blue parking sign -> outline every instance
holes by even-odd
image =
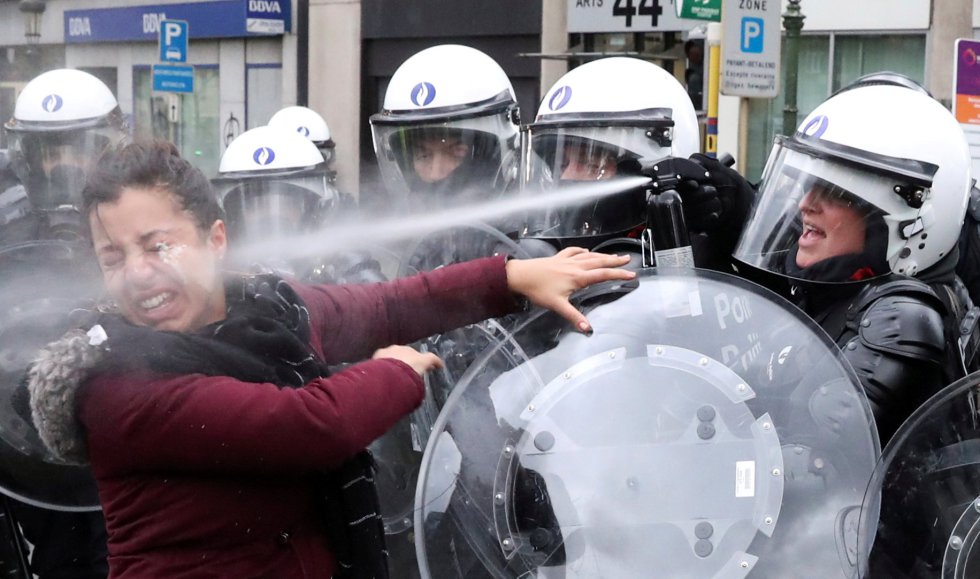
[[[764,49],[764,31],[765,23],[762,18],[752,17],[743,17],[741,23],[741,38],[740,45],[742,52],[749,53],[762,53]]]
[[[187,58],[188,40],[189,26],[187,21],[181,20],[169,20],[165,19],[160,21],[159,26],[159,60],[166,62],[186,62]]]

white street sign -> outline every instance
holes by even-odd
[[[700,21],[677,18],[674,0],[567,0],[567,25],[569,33],[624,32],[665,31],[682,31],[691,29],[698,25]]]
[[[723,0],[722,11],[723,36],[721,50],[721,66],[722,70],[721,91],[725,95],[760,98],[772,98],[779,94],[779,86],[781,29],[780,12],[782,3],[778,0]]]

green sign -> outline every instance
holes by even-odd
[[[704,20],[717,22],[721,22],[721,0],[674,0],[676,13],[679,18],[686,19]]]

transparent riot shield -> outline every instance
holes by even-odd
[[[452,393],[429,438],[416,495],[417,548],[422,577],[456,577],[626,578],[851,577],[857,572],[857,527],[862,497],[880,450],[870,411],[858,381],[828,337],[796,308],[760,287],[730,276],[693,270],[644,270],[635,282],[600,284],[579,299],[595,330],[591,337],[569,330],[567,323],[548,311],[533,315],[475,362]]]
[[[449,265],[501,253],[520,258],[530,257],[521,247],[502,230],[481,222],[469,223],[431,232],[409,246],[402,259],[398,277],[403,277]]]
[[[16,500],[44,508],[69,511],[92,511],[100,509],[95,482],[87,468],[65,465],[50,455],[40,439],[31,419],[25,379],[27,370],[35,355],[43,346],[61,337],[73,324],[73,313],[91,308],[101,289],[101,280],[93,257],[78,244],[56,241],[36,241],[0,248],[0,491]]]
[[[418,576],[415,544],[418,536],[413,527],[415,515],[414,497],[424,450],[435,421],[452,390],[473,360],[491,345],[507,338],[513,319],[485,321],[434,336],[413,345],[420,350],[435,353],[444,361],[445,367],[425,375],[426,394],[421,406],[369,446],[376,463],[375,478],[386,535],[392,579],[410,579]],[[499,230],[481,223],[472,223],[434,232],[411,244],[400,260],[399,276],[404,277],[452,264],[505,252],[516,257],[528,257],[516,243]]]
[[[974,373],[954,383],[932,397],[907,419],[886,446],[869,485],[861,520],[860,545],[863,578],[915,579],[963,579],[980,577],[980,373]]]

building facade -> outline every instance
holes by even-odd
[[[951,96],[954,40],[960,37],[973,38],[980,25],[980,0],[864,0],[857,4],[848,0],[802,0],[800,5],[805,18],[799,58],[798,110],[801,118],[835,91],[867,73],[883,70],[900,72],[925,85],[936,98],[949,105]],[[656,61],[682,79],[686,54],[676,48],[682,40],[704,36],[696,22],[674,19],[674,0],[655,0],[642,4],[647,7],[646,16],[623,9],[626,3],[598,0],[554,0],[544,15],[544,21],[564,19],[568,23],[565,30],[555,30],[543,40],[557,46],[566,38],[570,52],[597,52],[602,55],[618,50]],[[720,96],[718,125],[718,152],[733,154],[740,168],[751,180],[759,177],[774,135],[782,133],[783,91],[781,86],[779,95],[771,100]],[[782,12],[786,11],[787,0],[781,0]]]
[[[500,63],[513,81],[526,122],[534,116],[540,96],[569,68],[591,59],[619,53],[653,60],[687,83],[699,69],[691,45],[704,42],[704,23],[676,18],[674,0],[623,2],[616,0],[500,0],[490,3],[477,0],[128,0],[124,6],[112,0],[47,0],[37,45],[29,50],[25,43],[24,20],[16,0],[0,0],[0,44],[7,58],[0,58],[0,116],[9,117],[18,90],[38,72],[62,66],[84,69],[100,77],[114,90],[137,136],[157,135],[171,138],[212,176],[225,144],[245,129],[264,124],[275,109],[292,104],[308,105],[326,118],[336,144],[340,187],[354,194],[379,195],[368,118],[380,109],[388,79],[401,62],[419,50],[440,43],[463,43],[484,50]],[[863,74],[884,69],[899,71],[922,83],[945,104],[951,101],[953,42],[960,37],[974,38],[980,28],[980,0],[863,0],[857,10],[851,0],[801,0],[805,20],[801,43],[798,108],[802,116],[839,88]],[[718,152],[733,154],[750,179],[759,175],[774,134],[782,133],[782,89],[775,99],[720,98]],[[186,20],[189,26],[188,64],[194,65],[194,92],[178,96],[153,90],[153,65],[160,63],[159,22],[162,18]]]
[[[209,176],[215,176],[225,145],[244,130],[265,124],[275,111],[296,99],[296,52],[293,31],[293,6],[290,0],[130,1],[123,6],[110,0],[49,0],[41,17],[40,37],[36,46],[25,46],[24,19],[16,2],[0,2],[0,44],[8,54],[0,69],[0,114],[5,119],[10,117],[17,93],[32,78],[43,71],[61,67],[77,68],[98,76],[114,92],[136,138],[154,136],[170,139]],[[180,20],[187,23],[188,39],[185,62],[177,64],[193,66],[193,91],[184,93],[154,91],[154,66],[165,62],[158,40],[161,20]]]

